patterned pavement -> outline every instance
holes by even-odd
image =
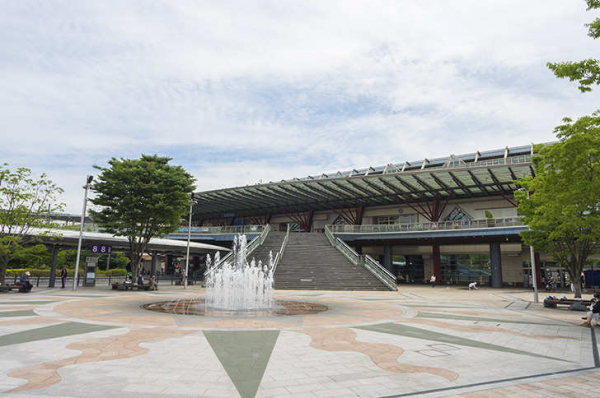
[[[598,396],[596,380],[600,372],[596,330],[580,327],[582,313],[562,309],[547,309],[531,302],[531,292],[515,290],[467,289],[418,286],[400,287],[399,292],[333,292],[277,291],[277,298],[326,306],[330,309],[318,314],[256,317],[232,316],[197,316],[152,312],[141,307],[145,304],[176,299],[203,299],[203,288],[162,287],[156,292],[120,292],[101,287],[73,291],[39,290],[31,294],[8,293],[0,294],[0,393],[9,396],[59,397],[134,396],[272,397],[299,397],[504,396]]]

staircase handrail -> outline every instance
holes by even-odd
[[[280,249],[276,255],[274,260],[273,263],[273,271],[272,269],[273,274],[274,274],[278,264],[282,257],[286,247],[287,247],[290,231],[290,226],[288,223],[286,234],[282,243],[282,245]]]
[[[368,255],[361,255],[361,263],[368,269],[382,282],[392,290],[397,290],[396,277],[378,262]]]
[[[254,250],[264,243],[271,229],[270,224],[267,224],[267,225],[263,230],[261,234],[257,238],[253,239],[251,243],[247,246],[247,256],[251,254]]]
[[[351,261],[354,265],[359,265],[359,257],[358,253],[343,241],[339,238],[337,238],[335,247]]]
[[[333,247],[337,248],[345,257],[355,265],[360,265],[364,267],[368,270],[391,290],[397,291],[396,277],[375,260],[371,257],[367,255],[360,255],[345,242],[341,238],[335,238],[328,225],[325,228],[325,234]]]
[[[330,226],[325,226],[324,232],[331,245],[335,247],[335,241],[336,239],[331,230]]]
[[[259,236],[253,239],[247,247],[247,256],[249,255],[258,247],[264,242],[271,228],[269,223],[263,229],[263,230]],[[213,266],[217,269],[222,268],[225,263],[230,261],[233,256],[233,250],[224,257],[219,260],[220,261]]]

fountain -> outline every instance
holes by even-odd
[[[234,238],[232,261],[221,262],[218,251],[213,259],[207,255],[206,288],[205,298],[181,298],[173,300],[146,304],[143,308],[154,311],[184,315],[194,315],[220,317],[229,316],[257,317],[287,315],[303,315],[314,314],[328,310],[327,306],[311,303],[286,300],[277,300],[273,299],[274,269],[273,253],[269,253],[269,264],[263,264],[252,259],[249,263],[247,257],[247,240],[245,235],[241,235]]]
[[[232,263],[225,262],[219,267],[218,252],[213,263],[209,254],[207,258],[206,286],[207,290],[205,302],[206,310],[235,310],[239,311],[250,310],[270,310],[274,308],[273,293],[273,260],[271,251],[269,255],[269,264],[264,266],[260,260],[257,265],[254,258],[248,263],[247,256],[247,240],[245,234],[234,238]]]

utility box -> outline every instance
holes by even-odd
[[[98,262],[99,257],[86,257],[85,270],[84,278],[84,282],[83,287],[94,287],[96,280],[96,274]]]

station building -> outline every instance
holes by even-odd
[[[425,283],[434,274],[440,284],[467,284],[473,282],[494,287],[530,285],[532,262],[540,284],[552,276],[564,287],[570,283],[564,269],[545,253],[535,253],[521,241],[519,233],[527,228],[517,214],[514,193],[519,187],[514,180],[536,175],[532,162],[533,144],[438,158],[424,159],[238,187],[195,193],[193,240],[209,243],[229,244],[236,233],[245,232],[251,239],[261,233],[268,224],[270,231],[286,231],[289,225],[292,234],[328,233],[341,240],[360,256],[368,255],[395,277],[398,283]]]

